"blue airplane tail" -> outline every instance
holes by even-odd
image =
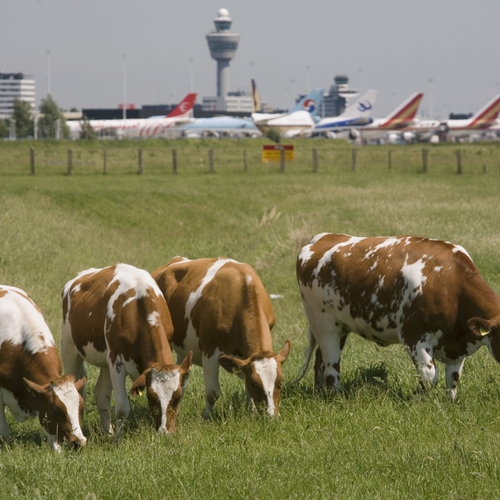
[[[313,117],[317,115],[319,111],[323,97],[324,89],[317,88],[311,91],[299,101],[295,105],[292,109],[289,110],[289,113],[305,110],[310,112]]]

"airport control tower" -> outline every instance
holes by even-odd
[[[235,55],[237,49],[240,36],[238,34],[230,32],[232,20],[230,19],[228,9],[222,8],[218,10],[218,15],[214,20],[216,31],[210,33],[206,35],[207,40],[212,58],[217,61],[217,96],[223,98],[227,96],[229,89],[230,80],[229,76],[229,64],[231,60]]]

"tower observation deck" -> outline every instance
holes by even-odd
[[[218,12],[218,16],[214,19],[214,23],[216,30],[206,35],[211,57],[217,61],[217,97],[226,97],[229,90],[230,80],[229,65],[231,60],[235,57],[240,37],[239,34],[230,32],[232,22],[227,9],[221,8]]]

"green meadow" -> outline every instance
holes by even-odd
[[[354,166],[352,147],[343,141],[295,140],[295,161],[281,164],[261,162],[262,140],[201,140],[197,141],[25,142],[0,142],[0,283],[23,288],[39,306],[58,343],[61,324],[61,287],[81,270],[124,262],[152,271],[177,255],[191,258],[227,256],[253,265],[269,293],[281,296],[272,302],[277,320],[273,332],[275,352],[290,338],[293,349],[284,367],[285,382],[293,380],[300,370],[307,341],[307,326],[294,273],[298,250],[315,234],[326,231],[362,235],[410,234],[449,240],[465,246],[490,286],[500,294],[500,146],[495,143],[357,147]],[[80,450],[64,449],[60,455],[50,451],[37,420],[17,424],[7,410],[13,439],[0,447],[0,498],[41,499],[209,499],[213,498],[382,499],[494,499],[500,495],[500,368],[484,348],[466,361],[456,403],[447,400],[442,365],[438,387],[424,395],[414,395],[418,376],[402,345],[381,348],[352,334],[342,357],[343,390],[336,394],[314,393],[312,369],[298,385],[285,385],[282,392],[281,417],[273,420],[247,412],[243,381],[221,370],[222,393],[211,420],[202,420],[204,401],[202,369],[194,366],[179,415],[177,435],[158,436],[154,431],[145,397],[131,398],[132,412],[122,443],[102,434],[93,394],[98,370],[88,366],[87,408],[82,427],[89,444]],[[313,173],[313,149],[317,149],[318,171]],[[427,151],[427,173],[424,169],[422,148]],[[173,175],[173,157],[177,159],[177,175]],[[459,154],[462,174],[457,174]],[[212,154],[214,173],[209,173]],[[138,173],[141,154],[142,174]]]

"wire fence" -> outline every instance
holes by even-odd
[[[95,143],[92,147],[71,142],[65,144],[55,143],[38,147],[37,143],[23,144],[17,147],[0,145],[0,175],[76,175],[174,175],[239,172],[254,173],[334,173],[338,172],[409,173],[491,174],[500,175],[500,147],[489,144],[466,144],[444,145],[440,147],[420,145],[402,146],[367,146],[339,145],[332,141],[303,140],[294,146],[294,160],[289,162],[282,153],[277,162],[263,160],[262,144],[249,141],[242,143],[234,141],[207,141],[169,144],[168,142],[141,147],[141,143],[134,141],[121,145]]]

